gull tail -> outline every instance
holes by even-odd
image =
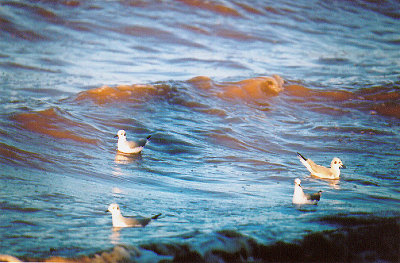
[[[306,159],[304,156],[297,152],[298,157],[300,161],[307,169],[310,173],[312,173],[312,169],[310,165],[307,161],[307,157]]]
[[[158,217],[159,217],[163,214],[161,213],[158,214],[150,218],[154,220],[158,219]]]
[[[320,192],[315,193],[310,196],[311,198],[311,200],[315,200],[319,201],[321,197],[322,191],[318,191]]]
[[[151,137],[151,135],[150,135],[146,137],[146,140],[143,147],[146,146],[149,141]]]
[[[151,135],[150,135],[146,137],[146,140],[142,139],[139,141],[138,146],[141,147],[145,147],[146,145],[149,141],[151,137]]]
[[[306,158],[298,152],[297,153],[298,157],[304,160],[305,161],[307,161],[307,158]]]

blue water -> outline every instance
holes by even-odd
[[[319,219],[330,216],[376,215],[384,218],[400,216],[400,126],[399,1],[282,1],[267,4],[262,1],[33,1],[0,1],[0,240],[0,253],[23,257],[46,258],[53,256],[74,257],[106,250],[120,244],[136,246],[142,244],[188,244],[200,252],[222,230],[230,230],[250,237],[263,244],[297,241],[307,234],[337,228]],[[297,151],[321,164],[328,165],[333,157],[340,157],[347,167],[338,181],[313,179],[295,156]],[[112,202],[118,203],[124,215],[151,216],[162,212],[161,217],[144,228],[112,230],[111,215],[104,212]],[[129,140],[137,140],[153,135],[151,140],[140,156],[125,156],[117,153],[115,135],[119,129],[125,129]],[[324,190],[319,205],[298,209],[291,204],[294,178],[301,178],[306,192]],[[284,81],[281,91],[275,93],[256,85],[257,77],[279,75]],[[129,92],[120,96],[125,84]]]

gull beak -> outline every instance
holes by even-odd
[[[115,135],[114,138],[117,138],[118,136],[119,135]]]
[[[105,211],[106,213],[110,212],[108,209]]]
[[[346,169],[347,168],[343,163],[341,166],[342,169]]]

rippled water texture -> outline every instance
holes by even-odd
[[[399,1],[279,1],[273,4],[262,1],[93,1],[77,0],[41,1],[6,1],[0,1],[0,252],[27,260],[41,260],[62,257],[91,261],[97,258],[117,260],[236,261],[373,261],[398,261],[400,208],[400,104]],[[348,169],[343,169],[339,180],[322,180],[311,176],[297,159],[296,151],[320,164],[328,165],[333,157],[340,157]],[[124,215],[162,216],[144,228],[112,229],[111,215],[104,212],[110,203],[118,203]],[[115,135],[120,128],[126,130],[128,139],[137,141],[151,135],[151,140],[140,155],[125,155],[117,152]],[[323,191],[321,200],[317,206],[294,207],[291,203],[295,178],[300,178],[306,192]]]

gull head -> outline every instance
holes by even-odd
[[[336,169],[342,168],[346,168],[345,166],[339,158],[335,157],[335,159],[334,157],[331,163],[331,167],[334,168],[338,168]]]
[[[107,212],[111,212],[112,214],[119,213],[120,213],[120,209],[118,204],[114,203],[112,204],[110,204],[108,208]]]
[[[295,185],[296,185],[300,186],[301,182],[302,181],[298,178],[297,177],[294,181]]]
[[[126,134],[125,130],[120,130],[116,133],[118,134],[113,137],[123,138],[126,138]]]

